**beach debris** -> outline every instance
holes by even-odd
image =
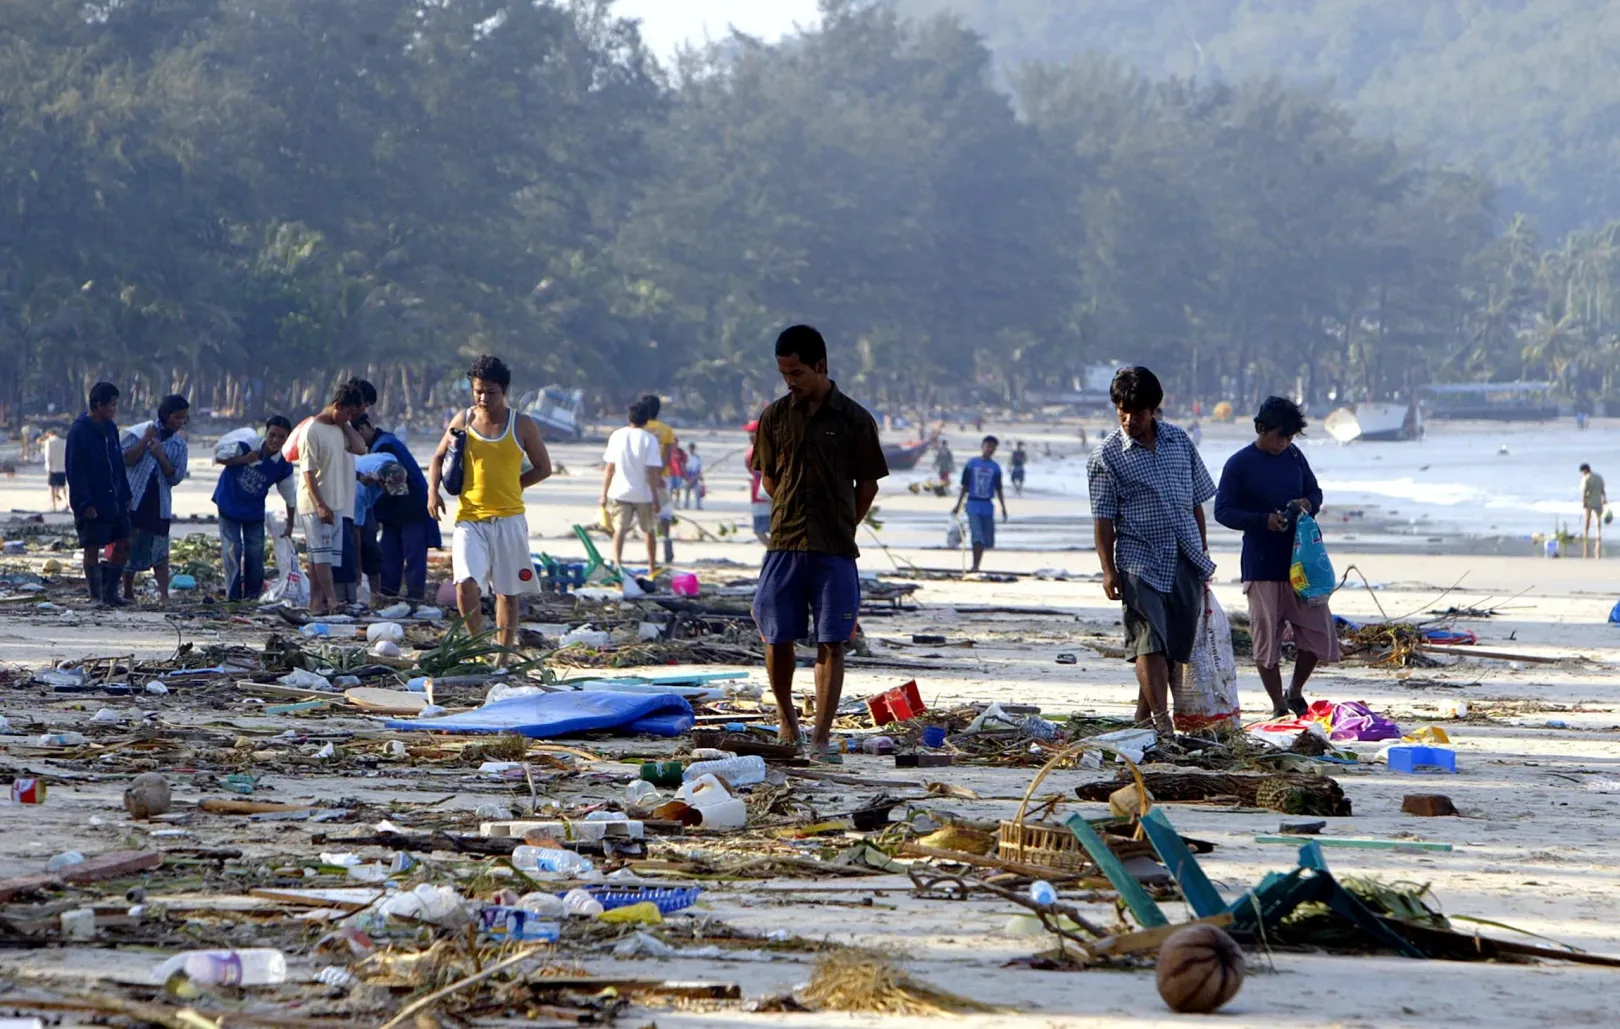
[[[819,1011],[864,1012],[895,1016],[923,1017],[977,1013],[1001,1013],[1008,1009],[961,996],[915,979],[905,972],[895,957],[882,951],[856,948],[840,948],[818,957],[808,985],[797,993],[797,999],[808,1008]]]
[[[1409,774],[1416,774],[1426,771],[1456,773],[1456,752],[1450,748],[1435,746],[1397,745],[1389,748],[1386,752],[1387,764],[1391,771]]]
[[[1176,931],[1160,946],[1156,966],[1156,984],[1161,997],[1174,1012],[1207,1014],[1217,1010],[1238,994],[1246,974],[1246,965],[1241,948],[1224,930],[1212,925],[1193,925]]]
[[[164,776],[155,772],[145,772],[136,776],[123,794],[123,805],[133,819],[145,820],[167,813],[171,806],[171,793],[169,785]]]
[[[1410,794],[1403,797],[1402,809],[1403,813],[1424,817],[1434,817],[1455,816],[1459,813],[1451,799],[1447,795],[1437,794]]]

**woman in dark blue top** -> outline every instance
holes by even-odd
[[[1255,417],[1256,441],[1232,456],[1224,467],[1215,501],[1215,518],[1223,525],[1243,532],[1241,567],[1244,590],[1249,602],[1254,658],[1276,716],[1306,713],[1303,687],[1319,661],[1336,662],[1340,656],[1337,637],[1328,605],[1307,603],[1295,593],[1290,580],[1295,523],[1300,512],[1313,515],[1320,510],[1323,494],[1304,454],[1292,442],[1304,432],[1306,421],[1297,405],[1284,397],[1268,397]],[[1280,671],[1283,626],[1290,626],[1296,647],[1295,665],[1288,695],[1283,694]]]

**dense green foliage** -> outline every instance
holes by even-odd
[[[47,400],[71,410],[93,378],[119,381],[138,405],[171,388],[237,413],[306,409],[340,375],[367,373],[394,414],[422,414],[442,403],[471,352],[503,353],[528,389],[550,381],[587,385],[608,409],[645,387],[675,391],[688,414],[747,414],[777,389],[769,340],[784,323],[808,319],[828,332],[836,377],[879,406],[1064,385],[1095,360],[1138,360],[1157,366],[1178,395],[1243,400],[1270,390],[1386,394],[1432,379],[1554,374],[1573,391],[1608,391],[1620,358],[1616,229],[1572,237],[1546,251],[1525,219],[1501,228],[1487,180],[1431,165],[1422,153],[1365,133],[1332,95],[1268,80],[1156,80],[1104,58],[1028,66],[999,80],[982,39],[948,18],[907,22],[890,8],[827,0],[823,26],[775,45],[736,38],[660,69],[606,0],[9,0],[0,6],[0,415]]]
[[[1620,215],[1620,6],[1588,0],[1448,0],[1444,2],[1361,0],[897,0],[902,13],[923,18],[948,12],[984,34],[999,64],[1010,70],[1027,61],[1062,64],[1084,54],[1108,54],[1151,76],[1233,81],[1273,73],[1294,84],[1330,86],[1370,133],[1390,133],[1456,165],[1476,169],[1503,187],[1511,206],[1531,212],[1546,229],[1561,233]]]

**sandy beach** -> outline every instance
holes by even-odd
[[[1330,491],[1323,525],[1338,571],[1355,566],[1372,587],[1341,590],[1332,607],[1351,620],[1419,618],[1452,607],[1496,610],[1492,617],[1455,620],[1508,659],[1437,656],[1437,667],[1398,669],[1352,662],[1322,670],[1310,684],[1314,698],[1364,701],[1411,732],[1440,725],[1456,744],[1457,775],[1416,779],[1372,763],[1332,769],[1356,813],[1329,821],[1325,836],[1450,842],[1449,854],[1330,849],[1334,873],[1426,883],[1444,912],[1496,922],[1599,954],[1620,955],[1613,899],[1620,884],[1620,637],[1606,619],[1620,592],[1620,563],[1540,558],[1531,544],[1397,533],[1394,518],[1337,519]],[[895,665],[851,667],[845,696],[866,696],[915,678],[929,707],[995,700],[1037,705],[1048,719],[1075,713],[1128,717],[1135,701],[1129,667],[1095,649],[1118,642],[1119,609],[1101,595],[1085,500],[1042,488],[1049,470],[1080,457],[1071,428],[990,427],[1041,454],[985,569],[1011,581],[923,578],[915,610],[864,622],[874,656]],[[1011,906],[982,898],[955,903],[915,899],[904,875],[840,881],[785,878],[711,887],[700,910],[736,928],[893,949],[920,979],[1009,1011],[951,1020],[963,1026],[1150,1026],[1186,1024],[1159,1001],[1150,972],[1048,972],[1006,966],[1049,943],[1004,934]],[[1227,1027],[1441,1027],[1466,1018],[1479,1027],[1609,1024],[1620,971],[1561,963],[1473,964],[1278,951],[1253,955],[1243,992],[1218,1017]],[[118,803],[128,775],[56,766],[48,755],[0,735],[0,770],[65,776],[43,807],[0,807],[0,878],[34,873],[58,850],[111,850],[150,831],[131,823]],[[0,665],[14,669],[106,652],[167,657],[177,643],[263,642],[267,630],[172,624],[157,612],[57,614],[0,614]],[[266,716],[247,703],[197,707],[180,695],[106,699],[13,697],[0,685],[0,712],[25,736],[80,728],[102,706],[133,719],[152,711],[175,733],[229,724],[262,736],[286,728],[388,739],[377,723],[343,713],[293,720]],[[702,511],[684,511],[676,562],[707,581],[752,576],[763,551],[746,531],[747,503],[740,432],[697,433],[710,489]],[[448,797],[441,809],[474,824],[473,807],[527,792],[461,772],[383,765],[366,772],[270,771],[263,785],[281,799],[354,797],[374,804]],[[910,568],[960,572],[965,556],[941,547],[952,501],[907,490],[928,476],[921,469],[887,479],[878,500],[881,533],[863,537],[863,568],[887,577]],[[1295,860],[1292,848],[1254,842],[1280,826],[1276,812],[1195,802],[1167,807],[1179,831],[1216,845],[1200,862],[1227,898]],[[888,791],[980,820],[1011,818],[1034,770],[969,766],[904,771],[885,758],[850,755],[850,776],[912,783]],[[534,548],[559,556],[580,556],[569,527],[593,518],[601,484],[598,445],[554,447],[565,473],[529,492]],[[738,982],[747,997],[784,993],[809,978],[812,954],[790,952],[770,960],[614,959],[604,953],[576,956],[594,972]],[[140,947],[0,949],[0,984],[43,975],[144,982],[154,956]],[[749,1011],[658,1009],[618,1024],[674,1026],[920,1026],[935,1019]],[[310,826],[288,823],[244,836],[240,823],[197,813],[184,822],[187,847],[238,846],[252,858],[311,851]],[[1229,612],[1244,609],[1237,581],[1237,537],[1215,528],[1216,596]],[[0,510],[40,511],[44,477],[28,469],[0,484]],[[200,470],[177,491],[177,515],[208,515],[214,474]],[[1405,793],[1445,792],[1461,817],[1426,819],[1400,813]],[[820,811],[846,811],[871,788],[801,783]],[[1076,770],[1055,772],[1042,791],[1069,795],[1065,809],[1100,815],[1102,806],[1072,801],[1074,786],[1112,774]],[[1268,708],[1252,663],[1240,658],[1240,698],[1247,714]],[[928,780],[969,788],[979,799],[922,800]],[[917,646],[913,634],[973,642],[971,648]],[[670,749],[671,743],[621,746],[623,760]],[[203,796],[186,775],[176,774],[177,799]],[[951,433],[959,464],[976,434]],[[308,974],[324,960],[294,957],[294,974]],[[629,776],[634,767],[609,761],[592,770]],[[1467,718],[1444,718],[1443,705],[1462,700]],[[608,800],[617,789],[605,780],[587,789]],[[1068,581],[1029,577],[1040,569],[1063,571]],[[1178,901],[1165,907],[1174,920],[1187,915]]]

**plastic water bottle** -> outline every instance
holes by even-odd
[[[511,857],[513,868],[526,873],[549,872],[569,875],[591,871],[594,866],[590,860],[570,850],[523,845],[514,848]]]
[[[311,622],[300,627],[300,634],[306,638],[327,637],[332,636],[332,625],[322,622]]]
[[[190,951],[172,957],[155,968],[154,977],[160,981],[166,981],[177,972],[183,972],[192,982],[209,985],[233,985],[248,986],[284,983],[287,977],[287,960],[280,950],[268,947],[233,951],[223,950]]]
[[[1055,903],[1058,898],[1057,892],[1051,883],[1044,881],[1034,881],[1029,888],[1029,896],[1034,903],[1044,906]]]
[[[755,755],[720,760],[698,762],[686,767],[682,778],[689,782],[706,774],[717,776],[733,786],[756,784],[765,781],[766,767],[763,757]]]

